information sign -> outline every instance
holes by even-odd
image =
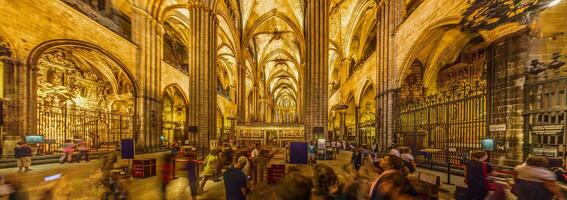
[[[503,132],[507,130],[506,124],[493,124],[495,125],[490,125],[489,127],[489,131],[492,132]]]

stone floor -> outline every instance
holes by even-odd
[[[3,175],[8,181],[17,182],[23,184],[23,188],[28,194],[31,200],[41,199],[46,190],[50,188],[54,191],[55,199],[98,199],[104,190],[99,183],[102,176],[99,168],[100,162],[95,160],[87,163],[57,164],[49,164],[36,166],[32,166],[33,171],[22,173],[17,173],[15,168],[0,169],[0,175]],[[159,176],[142,179],[132,179],[128,181],[128,189],[131,199],[161,199]],[[190,195],[187,185],[187,180],[183,171],[178,171],[179,178],[172,181],[167,192],[168,199],[190,199]],[[218,200],[225,199],[224,194],[224,187],[222,182],[215,182],[209,181],[205,188],[206,192],[198,196],[198,199],[205,199]],[[335,160],[319,161],[332,167],[340,174],[346,173],[343,167],[350,162],[350,152],[343,152],[337,156]],[[451,199],[450,191],[454,190],[454,187],[443,185],[448,192],[440,194],[441,199]],[[45,182],[44,177],[60,173],[62,176],[59,180],[50,182]],[[312,174],[312,168],[303,164],[298,167],[302,173],[308,175]],[[441,176],[443,183],[447,177],[441,172],[431,171],[424,169],[419,169],[420,171]],[[452,182],[458,185],[463,185],[463,177],[452,176]],[[147,154],[138,156],[138,158],[157,158],[161,156],[158,152],[153,154]],[[120,164],[127,165],[127,160],[122,160]]]

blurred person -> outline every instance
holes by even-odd
[[[512,189],[512,193],[516,195],[519,200],[529,200],[533,199],[542,200],[551,200],[554,196],[558,199],[563,200],[564,198],[560,188],[556,183],[557,178],[554,173],[547,168],[549,161],[546,157],[538,156],[528,158],[525,163],[514,168],[513,178],[514,182]]]
[[[361,179],[357,179],[359,180],[351,180],[345,183],[342,190],[342,193],[336,196],[334,200],[351,200],[368,199],[368,193],[366,187],[366,186]]]
[[[77,146],[79,151],[79,155],[77,157],[76,161],[79,162],[80,162],[82,157],[84,156],[85,158],[85,162],[89,162],[88,153],[88,147],[87,143],[83,140],[81,140],[78,144]]]
[[[404,164],[408,169],[410,173],[414,173],[416,169],[416,164],[413,157],[411,149],[409,147],[405,147],[400,149],[401,151],[401,156],[399,156],[403,159],[404,163]]]
[[[264,200],[270,199],[279,200],[310,200],[312,196],[313,183],[311,179],[301,174],[297,171],[293,171],[292,173],[287,173],[283,180],[279,181],[272,189],[274,191],[268,194],[273,194],[272,198],[268,198]],[[263,189],[262,187],[257,190]]]
[[[362,164],[362,155],[360,151],[359,150],[355,150],[352,155],[351,162],[353,165],[355,170],[358,171],[360,168]]]
[[[332,142],[331,140],[331,148],[334,150],[332,151],[336,151],[337,143],[334,139]]]
[[[224,165],[231,165],[233,162],[234,158],[234,152],[232,148],[230,147],[229,143],[225,143],[223,152],[223,156],[225,159]]]
[[[72,157],[75,149],[75,145],[72,141],[72,140],[67,139],[63,145],[63,150],[64,154],[63,155],[60,159],[60,164],[67,162],[71,163],[72,161]]]
[[[333,199],[339,193],[338,180],[337,176],[333,169],[326,165],[322,164],[318,164],[314,167],[313,182],[313,200],[329,200]]]
[[[392,148],[391,146],[388,150],[388,155],[391,155],[395,156],[400,157],[400,153],[397,148],[392,146]]]
[[[404,166],[403,161],[400,157],[392,155],[387,155],[379,162],[379,167],[384,170],[372,183],[370,189],[370,193],[369,195],[371,200],[390,199],[393,194],[408,194],[415,195],[415,191],[407,181],[404,173]],[[403,184],[406,185],[398,191],[394,189],[388,189],[392,183],[384,183],[390,180],[390,178],[384,178],[389,176],[393,176],[396,181],[398,176],[406,180]],[[395,182],[394,186],[399,186],[398,182]]]
[[[195,160],[195,156],[193,151],[189,151],[187,156],[188,160],[186,166],[187,173],[188,179],[188,185],[191,193],[192,199],[193,200],[197,200],[198,191],[198,175],[199,177],[198,166],[199,162]]]
[[[113,183],[111,171],[114,167],[115,164],[118,160],[118,155],[117,151],[111,151],[107,153],[102,155],[100,161],[100,167],[102,178],[101,182],[104,187],[107,191],[111,191],[113,187]],[[118,146],[116,146],[115,149],[118,149]]]
[[[217,159],[218,159],[214,167],[215,169],[214,173],[214,177],[213,181],[216,182],[217,182],[221,181],[222,171],[223,166],[226,161],[226,157],[224,157],[223,151],[221,145],[221,148],[217,150]]]
[[[311,165],[316,164],[316,149],[313,143],[314,142],[309,142],[308,147],[308,154],[309,162]]]
[[[19,141],[17,142],[18,146],[14,148],[15,157],[17,161],[18,172],[22,172],[23,170],[21,169],[25,169],[25,171],[29,171],[32,169],[28,169],[32,166],[31,165],[32,149],[29,147],[25,141]]]
[[[311,165],[316,164],[316,149],[313,143],[314,142],[309,142],[308,147],[308,154],[309,162]]]
[[[209,152],[204,161],[204,171],[203,169],[204,178],[202,181],[198,192],[201,193],[205,193],[204,188],[207,181],[212,179],[214,177],[216,169],[216,164],[217,166],[218,160],[217,151],[214,149]]]
[[[465,163],[464,170],[465,183],[467,184],[467,199],[472,200],[480,200],[484,199],[489,193],[488,176],[493,170],[492,165],[486,162],[487,157],[488,157],[485,151],[475,151],[471,153],[471,160],[469,160]]]
[[[226,200],[245,200],[247,192],[247,179],[246,175],[242,171],[242,169],[247,162],[244,160],[240,160],[235,164],[226,170],[223,175],[224,184],[226,192]]]
[[[377,195],[371,198],[372,200],[377,199],[392,199],[399,200],[414,199],[415,195],[412,194],[412,189],[410,184],[406,178],[400,173],[389,173],[381,177],[380,184],[376,188],[377,192],[376,193]]]
[[[250,160],[249,162],[248,157],[247,159],[243,153],[238,159],[237,162],[243,162],[245,163],[243,167],[242,168],[243,173],[249,178],[250,178],[251,174],[251,165]]]
[[[173,172],[175,168],[173,164],[173,159],[172,154],[168,153],[164,155],[163,162],[161,165],[161,185],[162,199],[167,199],[167,187],[169,183],[173,178]]]
[[[250,157],[253,161],[254,160],[259,156],[260,152],[260,144],[256,143],[258,144],[255,144],[255,148],[252,151]]]

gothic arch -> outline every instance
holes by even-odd
[[[91,49],[112,60],[112,62],[116,63],[120,69],[127,77],[132,85],[133,96],[137,98],[138,86],[136,80],[132,74],[127,68],[124,64],[109,52],[96,45],[90,43],[77,40],[67,39],[56,39],[58,40],[53,40],[42,43],[33,49],[30,54],[27,60],[27,63],[31,71],[37,70],[37,62],[42,53],[52,48],[59,47],[83,47],[87,49]]]
[[[77,137],[86,140],[90,145],[98,148],[101,143],[115,143],[124,138],[131,138],[138,139],[135,131],[137,114],[137,85],[132,75],[122,63],[108,52],[95,45],[81,41],[73,40],[53,40],[41,44],[32,50],[27,61],[31,74],[29,90],[33,91],[27,99],[29,112],[38,114],[30,117],[31,128],[32,132],[44,135],[46,139],[54,139],[58,145],[66,140]],[[64,123],[65,129],[60,129],[64,126],[56,116],[71,116],[64,118],[71,120]],[[101,116],[110,116],[102,119]]]
[[[357,95],[358,97],[357,105],[362,106],[361,104],[363,100],[364,96],[365,93],[369,90],[371,90],[376,91],[375,84],[369,79],[368,79],[364,82],[363,87],[361,87]],[[376,95],[375,93],[374,96]]]
[[[432,23],[422,32],[419,35],[410,49],[406,55],[406,57],[400,60],[403,60],[398,71],[401,76],[398,77],[398,84],[401,85],[405,78],[411,71],[410,67],[418,55],[423,49],[426,46],[430,43],[435,41],[434,39],[437,37],[442,37],[442,34],[447,30],[455,26],[460,22],[461,16],[449,16]]]

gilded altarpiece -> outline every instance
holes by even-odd
[[[59,145],[66,140],[77,139],[86,140],[92,149],[111,148],[120,141],[120,139],[133,137],[134,105],[131,82],[121,70],[110,61],[96,55],[97,53],[91,50],[78,47],[71,47],[67,48],[56,48],[43,53],[37,63],[37,101],[38,107],[37,117],[38,121],[37,126],[38,134],[43,135],[48,146],[46,148],[47,152],[57,151]]]

